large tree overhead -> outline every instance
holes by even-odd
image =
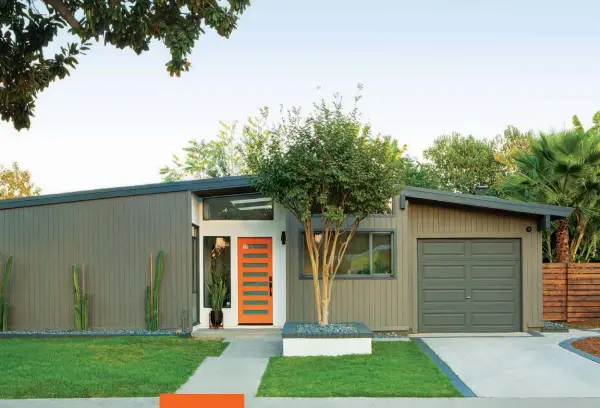
[[[208,29],[212,29],[227,39],[236,27],[239,15],[249,6],[251,0],[90,0],[0,0],[0,117],[5,121],[11,121],[17,130],[30,127],[30,120],[34,113],[36,96],[56,79],[63,79],[78,63],[78,57],[90,48],[92,39],[113,45],[120,49],[128,48],[139,54],[150,49],[151,40],[160,40],[169,50],[172,58],[166,63],[167,71],[173,76],[189,70],[191,63],[187,58],[200,36]],[[75,36],[75,41],[61,44],[60,52],[47,56],[48,45],[58,40],[59,33],[67,31]]]
[[[0,199],[7,199],[38,195],[40,194],[40,190],[31,180],[31,175],[29,171],[21,170],[18,163],[14,162],[11,168],[6,168],[0,165]]]
[[[334,279],[343,261],[347,248],[362,220],[370,214],[388,211],[390,198],[399,193],[402,167],[401,156],[403,150],[389,137],[373,137],[369,125],[361,122],[357,109],[346,112],[338,100],[332,104],[321,103],[316,105],[311,113],[305,116],[297,109],[293,109],[287,118],[274,128],[265,139],[263,134],[248,139],[248,166],[255,175],[252,180],[256,188],[263,194],[272,198],[291,211],[302,224],[311,264],[318,322],[325,326],[329,321],[329,307]]]

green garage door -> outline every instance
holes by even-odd
[[[508,332],[521,331],[521,270],[520,239],[428,239],[418,241],[418,284],[419,332]]]

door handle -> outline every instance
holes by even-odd
[[[269,279],[269,296],[272,297],[272,276],[270,276]]]
[[[467,296],[466,299],[471,299],[471,296]]]

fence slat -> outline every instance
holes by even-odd
[[[545,320],[553,320],[574,321],[600,318],[600,264],[592,263],[562,264],[543,264],[542,268],[543,278],[543,314]]]

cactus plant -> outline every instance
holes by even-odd
[[[74,307],[74,311],[75,325],[77,330],[88,330],[88,315],[89,297],[87,292],[83,292],[83,296],[81,295],[79,287],[79,280],[77,270],[77,266],[75,263],[72,268],[74,291],[75,302]],[[83,281],[84,277],[82,277],[82,291],[84,288],[84,283]]]
[[[164,251],[160,250],[157,256],[157,264],[156,273],[153,275],[153,260],[151,254],[150,283],[146,288],[146,325],[148,330],[153,331],[157,331],[159,328],[159,307],[160,289],[163,276],[164,262],[163,264]]]
[[[9,306],[7,298],[8,285],[11,277],[13,259],[10,255],[7,260],[6,265],[4,271],[0,271],[0,331],[8,331],[8,318]]]

